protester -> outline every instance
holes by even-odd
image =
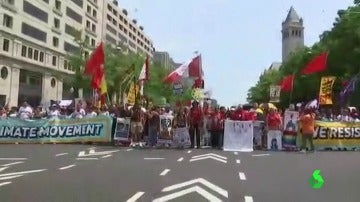
[[[29,119],[33,117],[33,110],[31,106],[25,101],[24,101],[22,106],[19,109],[18,114],[19,118],[25,120]]]
[[[219,150],[222,146],[222,139],[224,130],[223,125],[224,127],[224,117],[221,112],[218,106],[217,108],[216,106],[215,110],[211,116],[210,120],[211,126],[210,133],[211,131],[211,144],[213,148],[219,148]]]
[[[274,108],[270,108],[267,117],[266,121],[267,123],[267,132],[268,130],[267,137],[267,148],[273,150],[282,149],[282,143],[281,139],[282,135],[281,129],[282,123],[282,119],[279,113]]]
[[[189,117],[189,123],[190,127],[189,129],[191,144],[191,148],[194,148],[195,144],[195,139],[196,137],[196,141],[197,149],[200,149],[200,141],[201,135],[200,133],[203,122],[203,114],[198,101],[194,101],[190,110]]]
[[[143,147],[143,145],[141,142],[141,134],[143,131],[143,113],[141,110],[140,106],[136,105],[132,107],[131,121],[131,125],[130,129],[132,137],[132,144],[131,142],[130,146],[134,147],[138,146]]]
[[[173,145],[174,147],[182,149],[190,143],[190,139],[188,127],[188,118],[184,108],[180,107],[174,118],[173,123],[173,127],[175,131],[174,130]]]
[[[148,125],[148,146],[151,147],[155,148],[156,147],[158,135],[160,130],[160,126],[159,121],[160,123],[160,117],[158,112],[158,108],[154,107],[153,106],[152,110],[147,113]]]
[[[313,135],[315,131],[315,115],[311,109],[305,109],[304,112],[304,114],[300,116],[300,124],[301,128],[300,130],[302,135],[301,148],[300,148],[302,152],[305,152],[306,151],[306,147],[307,141],[308,141],[310,145],[310,149],[308,150],[312,151],[314,150],[313,137]]]

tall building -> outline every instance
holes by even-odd
[[[180,66],[181,64],[174,62],[175,61],[171,58],[169,53],[168,52],[164,52],[156,51],[154,54],[154,60],[160,63],[164,68],[169,70],[173,70]]]
[[[294,52],[296,49],[304,47],[304,32],[303,19],[299,17],[297,13],[293,7],[291,7],[287,15],[286,19],[282,23],[282,61],[284,62],[292,52]]]
[[[101,41],[105,41],[115,46],[122,44],[128,46],[130,50],[152,55],[154,48],[150,39],[145,35],[143,27],[138,25],[136,21],[129,18],[126,10],[118,7],[117,1],[79,0],[1,0],[0,6],[0,105],[9,104],[9,106],[16,106],[25,99],[32,105],[36,105],[54,100],[66,99],[71,97],[71,86],[67,81],[74,73],[74,69],[70,67],[66,59],[69,54],[79,52],[79,45],[73,40],[81,34],[83,40],[92,48],[96,47]],[[85,55],[89,55],[91,49],[84,50]]]

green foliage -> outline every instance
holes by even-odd
[[[291,98],[291,103],[306,101],[316,98],[318,94],[321,76],[336,76],[337,78],[334,87],[333,99],[338,104],[339,93],[342,87],[342,82],[349,79],[360,71],[360,0],[355,0],[354,5],[345,10],[339,10],[332,29],[324,32],[320,35],[320,40],[312,46],[300,49],[293,53],[288,60],[284,62],[277,73],[266,73],[260,76],[259,80],[256,85],[250,88],[248,94],[248,102],[269,102],[268,94],[269,86],[276,84],[284,77],[288,75],[295,74],[294,89],[293,94],[281,92],[281,105],[286,107],[289,103]],[[303,76],[299,73],[311,59],[324,51],[328,51],[327,70],[324,72],[306,76]],[[350,102],[360,98],[360,90],[350,97]]]

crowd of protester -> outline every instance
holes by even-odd
[[[147,110],[144,107],[136,105],[132,107],[125,104],[98,107],[89,103],[85,104],[81,102],[66,107],[62,107],[57,104],[53,104],[47,109],[42,106],[33,108],[27,102],[23,102],[19,108],[13,107],[10,109],[5,106],[0,111],[0,118],[38,119],[57,118],[74,118],[76,119],[101,115],[110,116],[115,118],[120,117],[130,117],[131,121],[130,132],[132,141],[131,146],[143,146],[141,143],[146,135],[147,139],[147,145],[154,148],[159,135],[160,127],[160,115],[166,115],[173,116],[172,128],[187,128],[189,137],[179,137],[183,140],[189,138],[191,143],[190,148],[200,148],[200,143],[205,133],[210,134],[210,146],[221,149],[223,145],[224,129],[224,123],[226,119],[241,121],[264,121],[266,128],[264,134],[273,131],[281,133],[283,126],[283,112],[268,104],[259,105],[255,104],[243,106],[234,106],[229,108],[217,106],[211,106],[205,102],[201,106],[199,102],[193,101],[191,106],[177,107],[172,108],[168,107],[163,107],[149,106]],[[313,123],[308,124],[305,121],[309,114],[313,117],[313,122],[316,120],[331,121],[349,121],[360,122],[360,116],[356,109],[351,107],[340,110],[338,114],[330,109],[321,109],[300,107],[296,109],[294,106],[290,106],[291,110],[298,110],[300,113],[300,119],[296,121],[303,121],[303,127],[307,127],[301,132],[304,134],[312,134],[312,130],[309,129]],[[266,135],[264,135],[262,142],[266,144]]]

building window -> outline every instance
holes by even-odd
[[[91,25],[90,21],[87,20],[86,23],[86,28],[90,29]]]
[[[52,88],[54,88],[56,85],[56,80],[53,78],[52,78],[50,83]]]
[[[2,79],[5,80],[8,76],[8,71],[7,67],[3,66],[1,69],[1,73],[0,74]]]
[[[46,43],[47,39],[47,33],[40,30],[23,22],[22,25],[22,34],[26,35],[33,38]]]
[[[73,10],[68,7],[67,7],[66,11],[66,15],[76,21],[81,24],[82,22],[82,17],[81,15],[77,13]]]
[[[92,26],[92,32],[96,33],[94,32],[96,32],[96,25],[94,23]]]
[[[35,18],[36,18],[42,21],[47,23],[48,21],[48,13],[42,10],[31,4],[27,1],[24,1],[23,4],[23,11],[28,14]]]
[[[87,13],[91,14],[91,8],[88,4],[87,7]]]
[[[44,62],[44,52],[40,52],[39,59],[40,62]]]
[[[7,0],[4,2],[6,2],[11,5],[14,5],[15,0]]]
[[[95,9],[94,9],[92,14],[94,18],[97,18],[97,13]]]
[[[33,58],[33,49],[29,47],[28,50],[28,58],[31,59]]]
[[[42,0],[46,3],[49,3],[49,0]]]
[[[34,52],[34,60],[38,61],[39,55],[39,51],[35,49]]]
[[[63,65],[64,69],[68,69],[68,61],[66,60],[65,59]]]
[[[90,43],[90,39],[88,35],[86,35],[85,38],[85,43],[88,45]]]
[[[65,33],[66,33],[71,36],[76,37],[77,37],[77,35],[78,31],[73,27],[67,24],[65,24]]]
[[[52,58],[52,65],[55,66],[57,65],[57,58],[58,57],[54,56]]]
[[[56,10],[59,10],[60,12],[61,8],[61,0],[56,0],[55,2],[55,6]]]
[[[58,18],[54,18],[54,27],[58,29],[60,29],[60,20]]]
[[[67,52],[75,54],[79,53],[80,51],[79,47],[73,45],[67,42],[64,42],[64,50]]]
[[[91,39],[91,46],[94,47],[95,47],[96,43],[95,39]]]
[[[8,52],[9,52],[10,44],[10,40],[6,39],[4,39],[3,42],[3,51]]]
[[[70,0],[73,2],[81,8],[83,7],[83,0]]]
[[[22,48],[21,55],[22,57],[26,57],[27,53],[27,47],[23,45]]]
[[[4,14],[3,17],[3,26],[7,27],[8,28],[12,28],[13,26],[13,18],[10,16],[6,14]]]
[[[59,39],[57,37],[53,37],[53,45],[54,47],[58,47],[59,45]]]

